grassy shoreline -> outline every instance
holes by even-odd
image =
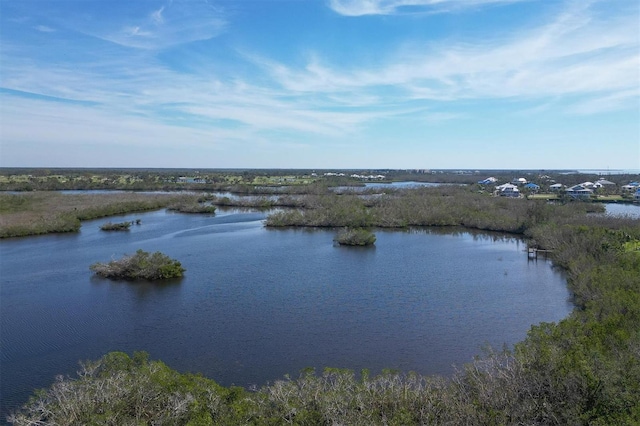
[[[0,193],[0,238],[19,237],[52,233],[76,232],[80,229],[82,221],[138,212],[150,211],[168,207],[174,204],[197,204],[197,196],[188,194],[150,194],[128,193],[94,194],[62,194],[58,192],[26,192],[18,194],[8,194]]]

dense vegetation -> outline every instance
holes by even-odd
[[[183,213],[202,213],[211,214],[215,213],[216,207],[212,205],[198,202],[181,202],[170,205],[167,210]]]
[[[348,170],[296,170],[276,169],[249,170],[209,169],[202,170],[182,169],[56,169],[0,168],[0,191],[105,190],[150,191],[226,191],[238,194],[274,194],[284,187],[292,194],[317,193],[318,187],[327,187],[363,185],[368,180],[367,176],[376,176],[374,180],[379,182],[408,181],[439,183],[451,183],[472,185],[489,176],[497,177],[499,183],[510,182],[513,178],[523,177],[540,185],[544,189],[556,181],[568,186],[588,181],[594,181],[603,176],[593,173],[584,173],[544,170],[485,170],[481,171],[364,169]],[[639,178],[637,174],[612,174],[605,177],[619,187]]]
[[[501,231],[521,234],[538,223],[544,223],[552,219],[556,221],[590,212],[604,212],[604,207],[596,203],[584,203],[550,204],[543,200],[509,199],[491,196],[485,193],[480,193],[468,187],[450,186],[442,186],[434,188],[420,188],[401,190],[386,190],[383,194],[363,193],[326,194],[318,196],[305,196],[301,202],[305,209],[278,210],[267,218],[266,225],[274,227],[291,226],[320,227],[371,227],[400,228],[412,226],[461,226],[482,230]]]
[[[98,275],[105,278],[132,280],[147,280],[151,281],[182,277],[185,270],[179,261],[172,259],[166,255],[159,252],[151,254],[140,249],[133,255],[126,255],[120,259],[114,260],[107,263],[96,263],[90,266],[90,269]]]
[[[364,246],[373,245],[376,240],[375,234],[370,231],[366,229],[360,228],[344,228],[339,231],[335,239],[336,242],[341,245],[354,246]]]
[[[16,194],[0,193],[0,238],[15,237],[50,233],[77,232],[81,226],[81,221],[128,213],[155,210],[177,204],[189,205],[197,203],[198,195],[176,193],[172,194],[114,193],[100,194],[64,194],[51,192],[29,192]]]
[[[598,206],[587,203],[552,204],[524,199],[500,199],[457,187],[394,192],[380,196],[340,195],[319,195],[305,198],[303,210],[283,210],[268,217],[269,226],[347,226],[358,227],[459,226],[524,234],[533,246],[548,250],[555,264],[566,270],[569,287],[574,296],[575,308],[571,315],[558,323],[543,323],[532,327],[526,339],[510,350],[488,351],[449,378],[425,377],[409,373],[385,372],[378,376],[335,369],[302,372],[298,378],[281,380],[253,391],[235,387],[223,388],[208,379],[171,370],[160,361],[150,361],[140,354],[131,358],[121,353],[112,353],[95,362],[85,364],[77,378],[59,378],[49,389],[38,392],[11,420],[14,424],[190,424],[404,425],[409,424],[462,424],[627,425],[640,424],[640,227],[638,220],[586,214]]]
[[[124,231],[129,230],[133,222],[127,221],[123,222],[119,222],[117,223],[107,222],[100,226],[100,229],[104,231]]]

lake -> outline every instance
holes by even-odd
[[[522,240],[501,235],[452,230],[378,231],[375,248],[349,248],[334,245],[335,230],[271,229],[263,227],[264,212],[222,208],[216,216],[182,214],[159,211],[84,222],[80,233],[0,240],[0,334],[1,350],[0,417],[24,403],[34,388],[49,387],[57,374],[74,375],[80,360],[95,359],[110,351],[148,351],[152,359],[160,359],[179,371],[200,372],[224,385],[259,386],[298,372],[305,367],[338,367],[358,370],[368,367],[374,374],[385,368],[429,374],[450,374],[456,366],[471,360],[485,343],[499,348],[522,340],[532,324],[563,319],[572,310],[564,276],[546,260],[529,261]],[[137,250],[160,251],[181,261],[186,270],[184,279],[163,284],[116,282],[94,277],[88,267],[95,262],[105,262]],[[98,229],[103,222],[142,219],[127,232],[105,232]]]

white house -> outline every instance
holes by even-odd
[[[596,188],[613,187],[616,185],[615,183],[601,178],[595,182],[593,186]]]
[[[550,185],[549,188],[552,191],[559,191],[563,189],[564,187],[564,185],[559,183],[555,183],[557,184]]]
[[[502,185],[496,186],[497,191],[500,196],[511,197],[518,197],[521,195],[517,186],[509,183],[507,183]]]
[[[579,184],[581,185],[576,185],[569,188],[567,188],[566,193],[571,196],[575,198],[578,198],[589,197],[593,194],[593,190],[592,190],[588,188],[583,184]]]
[[[483,180],[479,181],[478,180],[478,184],[486,185],[489,184],[494,183],[498,180],[494,177],[489,177]]]
[[[515,178],[512,180],[512,184],[519,185],[523,185],[527,183],[527,181],[526,179],[521,177],[522,178]]]

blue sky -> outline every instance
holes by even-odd
[[[75,0],[0,0],[0,166],[68,167],[312,168],[640,169],[640,4],[635,0]]]

